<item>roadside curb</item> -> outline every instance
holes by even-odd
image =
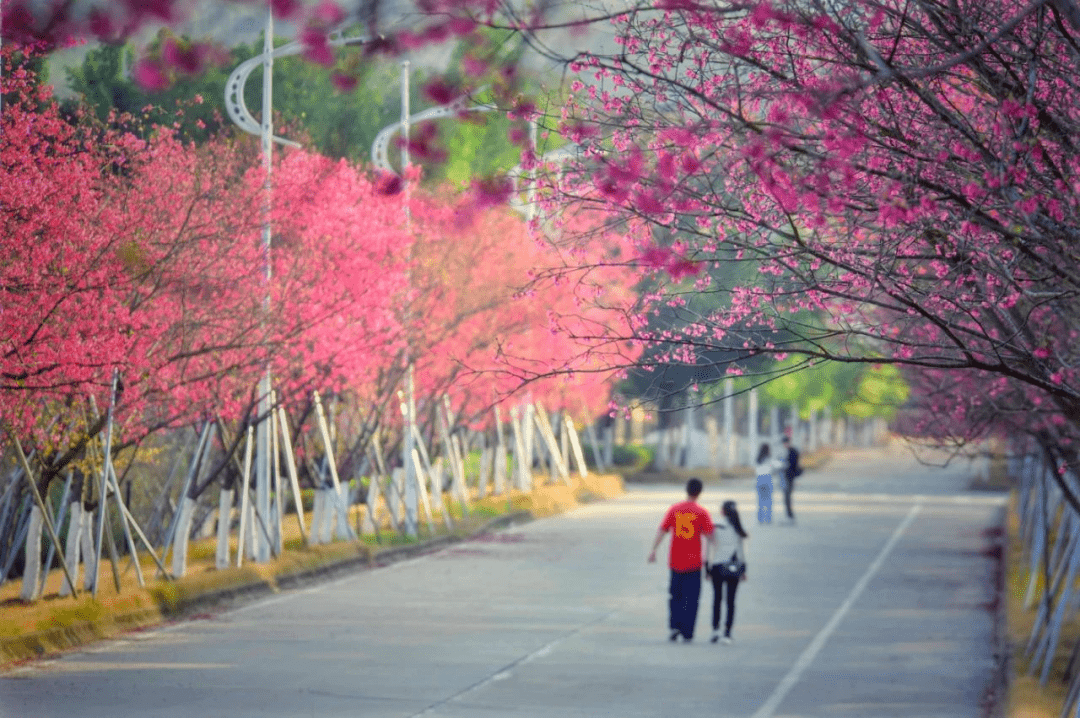
[[[156,605],[122,613],[104,615],[100,618],[16,636],[0,638],[0,671],[5,671],[19,663],[74,649],[127,632],[146,629],[208,610],[253,601],[279,592],[323,581],[337,576],[385,566],[438,551],[447,546],[476,538],[494,531],[533,521],[536,517],[529,511],[518,511],[492,519],[468,535],[445,535],[408,545],[389,547],[382,550],[365,545],[358,545],[356,555],[301,570],[287,571],[267,579],[248,580],[228,587],[171,598],[155,595]]]

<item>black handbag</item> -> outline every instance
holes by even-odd
[[[735,579],[739,578],[745,573],[746,567],[745,563],[738,560],[737,555],[733,553],[729,560],[714,565],[720,579]]]

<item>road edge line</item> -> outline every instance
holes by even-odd
[[[793,666],[780,682],[774,692],[754,714],[751,718],[773,718],[780,704],[796,684],[851,608],[880,569],[896,544],[912,523],[922,508],[922,503],[914,505],[898,526],[877,556],[826,624],[818,633],[800,655]]]

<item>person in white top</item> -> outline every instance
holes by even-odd
[[[720,640],[726,644],[732,642],[731,633],[734,620],[736,590],[740,582],[747,580],[745,541],[749,536],[743,527],[734,501],[725,501],[721,507],[722,521],[715,521],[714,526],[713,540],[706,545],[706,567],[714,589],[712,617],[713,634],[710,641],[714,643]],[[721,602],[726,593],[726,614],[723,638],[719,634]],[[710,552],[713,562],[709,563]]]
[[[761,443],[756,462],[756,486],[758,494],[758,524],[772,523],[772,505],[773,483],[772,476],[774,469],[774,463],[771,457],[770,447],[768,443]]]

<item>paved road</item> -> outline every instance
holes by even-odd
[[[666,642],[666,568],[643,560],[662,512],[680,493],[666,487],[635,487],[626,497],[459,545],[429,556],[274,597],[243,608],[102,644],[89,650],[23,667],[0,677],[0,715],[5,718],[106,717],[363,716],[405,718],[716,716],[830,716],[982,716],[980,702],[993,674],[992,571],[984,533],[998,518],[1004,496],[966,493],[964,471],[926,468],[895,452],[848,453],[800,479],[797,526],[755,526],[749,480],[705,491],[701,500],[712,511],[727,497],[738,501],[750,532],[750,579],[740,587],[734,645]],[[705,590],[698,623],[699,639],[706,636],[710,590]]]

